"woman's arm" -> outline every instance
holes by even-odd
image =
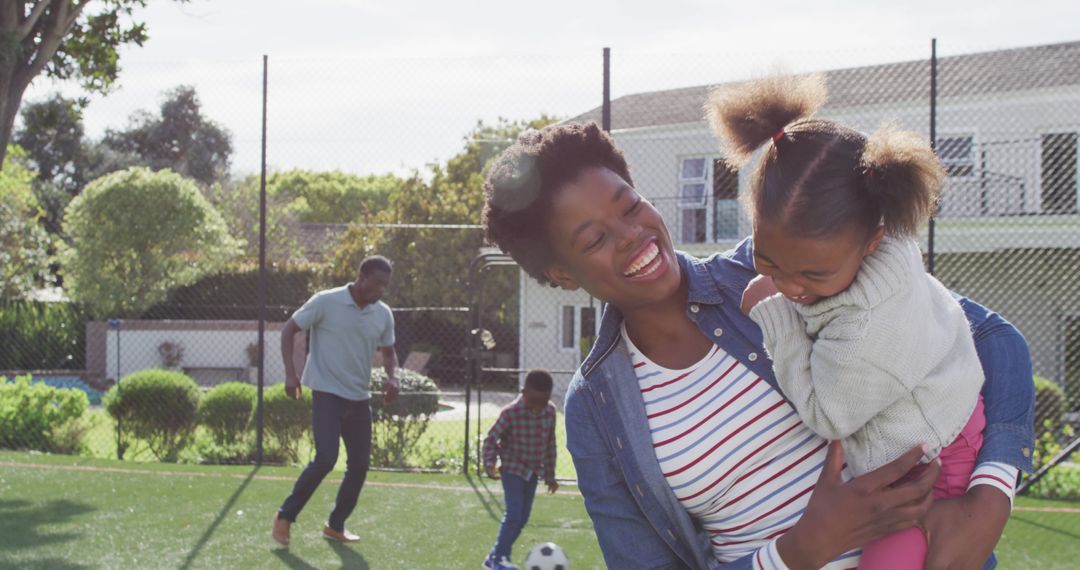
[[[1017,329],[998,315],[969,300],[962,299],[961,304],[972,325],[977,351],[986,377],[983,394],[987,424],[978,460],[980,465],[992,462],[1011,465],[1021,470],[1031,472],[1030,454],[1033,447],[1034,388],[1030,354],[1026,341]],[[1002,533],[1011,510],[1011,498],[995,485],[971,485],[964,496],[957,499],[938,501],[927,515],[924,525],[930,545],[925,568],[978,568],[987,562]]]
[[[841,474],[844,464],[842,446],[834,440],[830,445],[825,464],[806,509],[797,523],[777,541],[777,548],[787,567],[793,570],[820,568],[841,554],[892,533],[912,527],[932,505],[932,489],[940,469],[940,463],[935,459],[915,481],[891,486],[918,464],[924,453],[921,448],[914,448],[892,462],[847,482],[842,481]]]

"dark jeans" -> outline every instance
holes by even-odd
[[[342,532],[345,519],[352,513],[365,480],[370,462],[372,427],[371,409],[369,400],[358,401],[348,400],[327,392],[313,391],[312,426],[316,452],[314,460],[307,465],[297,480],[291,493],[285,500],[279,511],[281,518],[294,522],[320,483],[336,464],[339,452],[339,438],[344,441],[347,457],[347,468],[338,492],[335,506],[328,520],[329,527]]]
[[[519,536],[529,518],[534,500],[538,481],[537,475],[533,474],[528,480],[514,474],[503,472],[501,478],[504,494],[505,510],[497,540],[492,553],[497,561],[504,556],[509,561],[513,544]]]

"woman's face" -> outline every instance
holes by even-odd
[[[805,238],[787,232],[782,225],[763,221],[755,221],[753,235],[755,269],[760,274],[771,277],[778,291],[792,301],[801,304],[811,304],[821,299],[833,296],[847,289],[855,279],[864,258],[874,252],[885,232],[882,227],[867,237],[865,231],[857,227],[843,229],[830,236],[815,238]]]
[[[548,267],[547,275],[556,284],[566,289],[582,288],[593,296],[616,305],[624,312],[672,298],[681,284],[681,271],[666,227],[658,211],[615,172],[603,167],[586,169],[577,179],[559,188],[553,197],[549,235],[556,261]]]

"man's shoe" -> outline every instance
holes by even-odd
[[[280,512],[276,512],[274,516],[272,528],[272,536],[273,540],[282,546],[286,547],[289,546],[291,535],[291,521],[280,517]]]
[[[351,533],[346,530],[338,531],[331,528],[328,523],[324,523],[323,533],[324,537],[333,540],[344,543],[349,543],[356,542],[360,540],[359,536]]]
[[[519,570],[518,566],[513,564],[505,557],[501,557],[498,561],[494,563],[493,570]]]
[[[495,562],[494,559],[494,554],[489,554],[485,559],[482,564],[482,569],[487,570],[493,570]]]

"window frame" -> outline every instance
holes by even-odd
[[[962,130],[938,135],[935,145],[935,152],[946,173],[948,180],[972,180],[978,178],[980,166],[979,155],[979,140],[974,130]],[[970,139],[969,157],[965,159],[957,159],[944,156],[942,152],[944,141]],[[954,174],[951,168],[970,166],[970,171],[966,174]]]

